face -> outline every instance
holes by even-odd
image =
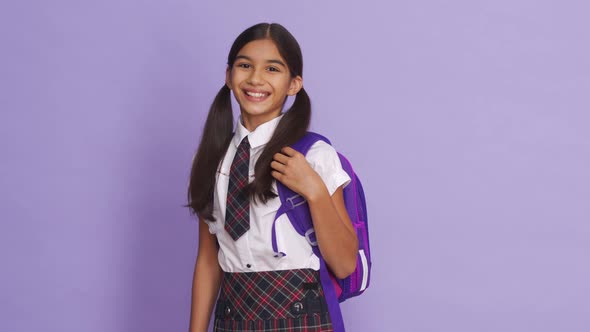
[[[246,128],[252,131],[259,125],[280,115],[286,97],[295,95],[302,88],[302,80],[301,76],[291,77],[286,61],[282,58],[273,41],[269,39],[250,41],[239,51],[232,67],[227,69],[226,78],[226,83],[233,92],[241,110],[242,119]]]

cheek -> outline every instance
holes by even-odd
[[[274,85],[281,94],[287,94],[290,88],[290,82],[289,80],[281,79],[282,80],[277,80]]]
[[[247,76],[248,75],[242,72],[236,71],[230,75],[230,80],[233,86],[234,85],[236,87],[240,84],[246,79]]]
[[[231,85],[235,88],[238,88],[240,83],[240,81],[234,74],[230,79],[230,81]]]

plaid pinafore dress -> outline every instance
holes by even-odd
[[[251,331],[262,332],[279,331],[324,332],[333,331],[323,291],[319,279],[319,272],[311,269],[237,273],[224,273],[219,297],[216,306],[215,314],[214,331],[218,332]]]

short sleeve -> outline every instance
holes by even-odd
[[[221,166],[219,166],[217,171],[216,176],[213,199],[213,207],[212,214],[216,221],[205,220],[205,223],[208,225],[210,234],[214,234],[218,233],[219,229],[223,227],[222,215],[220,210],[220,206],[218,196],[218,182],[221,180],[227,180],[221,177],[227,177],[220,170]]]
[[[203,221],[208,225],[210,235],[211,234],[216,234],[217,232],[218,226],[217,228],[218,221],[213,222],[208,220]]]
[[[331,197],[338,187],[342,186],[344,187],[350,183],[351,179],[343,168],[336,150],[330,145],[323,141],[318,141],[312,145],[306,156],[307,161],[311,164],[311,167],[320,175],[328,190]]]
[[[204,222],[208,225],[210,235],[211,234],[216,234],[218,231],[220,222],[219,217],[219,209],[216,198],[215,200],[214,198],[213,217],[217,220],[213,221],[212,221],[205,219],[204,218]]]

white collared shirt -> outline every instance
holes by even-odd
[[[269,121],[258,126],[253,132],[249,132],[238,119],[234,136],[216,174],[213,215],[216,221],[212,222],[206,221],[209,227],[209,231],[217,236],[220,248],[218,254],[219,264],[224,272],[249,272],[294,269],[311,268],[319,271],[319,259],[313,252],[312,248],[305,238],[297,233],[286,214],[282,214],[276,221],[277,243],[281,251],[287,254],[283,257],[275,257],[272,245],[272,225],[277,211],[281,204],[279,197],[269,199],[266,204],[250,201],[250,229],[235,242],[224,228],[228,185],[230,168],[238,146],[244,137],[248,136],[250,147],[249,181],[252,182],[254,175],[254,167],[258,158],[272,135],[283,115]],[[313,144],[305,158],[322,179],[331,195],[341,186],[346,186],[350,181],[350,177],[343,169],[335,149],[324,141],[319,141]],[[272,184],[274,192],[277,192],[275,180]]]

